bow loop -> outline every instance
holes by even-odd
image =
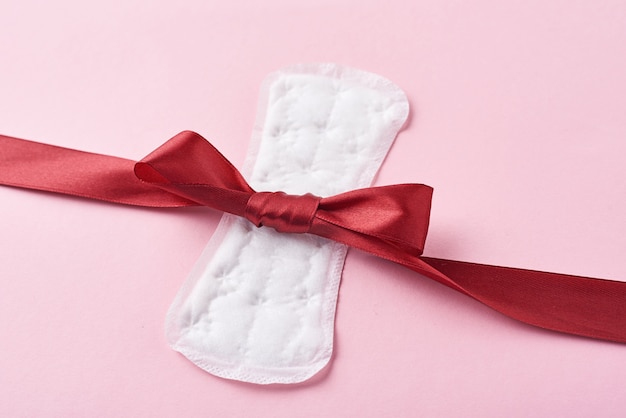
[[[343,229],[344,242],[362,249],[368,251],[374,247],[395,252],[400,251],[416,256],[420,255],[423,250],[428,229],[433,188],[420,184],[402,184],[389,186],[375,187],[355,190],[322,199],[316,216],[319,220]]]

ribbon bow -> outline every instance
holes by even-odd
[[[0,184],[67,194],[125,204],[154,207],[175,207],[201,205],[244,217],[258,226],[270,226],[281,232],[311,233],[349,245],[400,264],[469,296],[508,316],[529,324],[552,330],[594,338],[626,343],[626,283],[615,281],[431,258],[421,256],[427,232],[432,189],[425,185],[407,184],[361,189],[329,197],[319,197],[311,195],[295,196],[279,192],[254,192],[235,167],[206,140],[194,132],[185,131],[177,135],[139,162],[8,137],[0,135]]]
[[[246,218],[257,226],[269,226],[281,232],[300,233],[309,233],[331,239],[384,256],[391,257],[400,250],[416,256],[422,253],[428,226],[432,188],[424,185],[408,184],[361,189],[325,198],[307,194],[301,196],[289,195],[282,192],[255,192],[248,184],[237,169],[216,149],[201,136],[193,132],[186,131],[177,135],[133,166],[135,174],[142,181],[194,203]]]

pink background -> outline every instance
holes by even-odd
[[[419,1],[329,0],[301,2],[285,1],[114,1],[0,1],[0,131],[5,134],[81,149],[139,159],[181,129],[194,129],[211,139],[238,167],[242,164],[255,115],[258,87],[268,72],[298,62],[333,61],[382,74],[403,88],[411,100],[412,118],[392,149],[375,183],[424,182],[436,188],[427,255],[456,259],[626,280],[626,167],[626,4],[622,1]],[[0,416],[200,417],[207,416],[623,416],[626,412],[626,346],[550,333],[514,322],[456,293],[392,264],[351,250],[346,263],[337,314],[335,355],[329,368],[305,385],[262,387],[219,379],[204,372],[167,347],[163,330],[163,315],[216,226],[220,215],[207,209],[167,210],[139,209],[0,187]]]

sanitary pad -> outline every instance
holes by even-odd
[[[270,228],[258,228],[246,220],[225,214],[214,235],[177,296],[167,315],[166,332],[170,345],[204,370],[221,377],[256,383],[296,383],[307,379],[324,367],[332,356],[334,321],[340,279],[347,248],[341,244],[308,234],[281,234]],[[369,185],[408,114],[408,104],[404,93],[388,80],[373,74],[332,64],[294,66],[271,74],[264,82],[250,148],[243,172],[252,187],[258,191],[283,191],[290,194],[312,193],[318,196],[328,196]]]

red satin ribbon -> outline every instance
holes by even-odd
[[[626,283],[567,275],[430,258],[421,256],[427,232],[432,189],[426,185],[407,184],[361,189],[330,197],[287,195],[281,192],[254,192],[232,164],[196,132],[182,132],[137,163],[126,159],[84,152],[0,135],[0,184],[67,194],[124,204],[155,207],[175,207],[201,205],[244,217],[258,226],[270,226],[282,232],[311,233],[346,244],[400,264],[469,296],[508,316],[526,323],[547,329],[594,338],[626,343]]]

